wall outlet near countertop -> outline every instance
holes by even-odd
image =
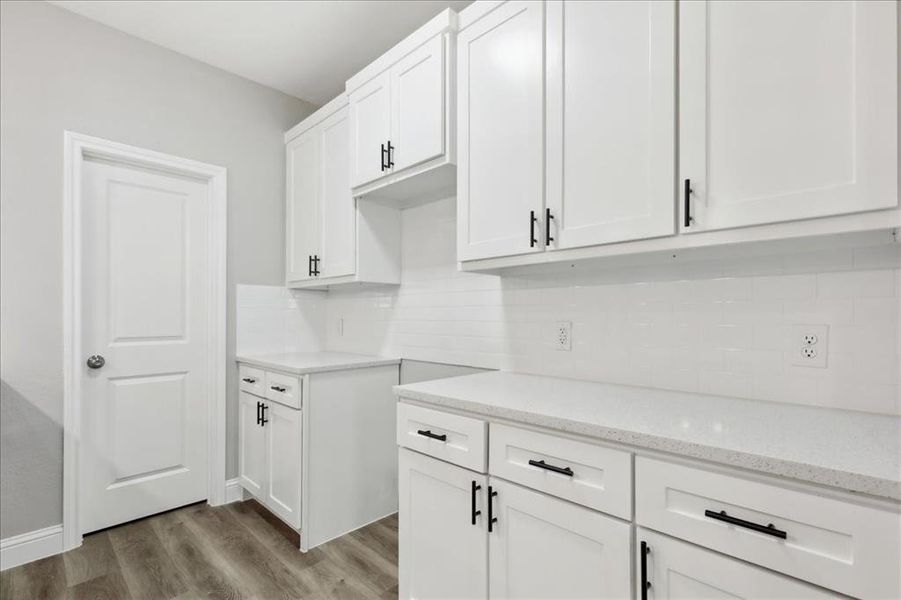
[[[791,364],[794,366],[826,368],[828,352],[828,325],[792,325],[792,338],[790,343],[792,359]]]

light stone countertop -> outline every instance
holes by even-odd
[[[795,405],[504,372],[491,372],[397,386],[393,389],[398,397],[472,413],[485,417],[503,419],[646,449],[699,459],[901,502],[901,418],[853,411]]]
[[[240,355],[236,357],[237,362],[257,367],[302,375],[304,374],[400,364],[400,359],[347,353],[331,352],[307,352],[305,353],[290,353],[255,355]]]

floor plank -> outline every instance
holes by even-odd
[[[0,599],[133,600],[256,599],[351,600],[386,600],[397,597],[397,515],[388,517],[303,554],[284,534],[249,501],[219,507],[197,504],[85,536],[82,546],[70,552],[0,572]]]

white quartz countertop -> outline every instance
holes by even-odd
[[[394,391],[399,397],[496,418],[558,430],[655,451],[660,451],[884,498],[901,501],[901,418],[851,411],[750,400],[503,372],[491,372],[397,386]]]
[[[237,355],[237,362],[263,368],[298,374],[302,374],[400,364],[400,359],[347,353],[331,352],[309,352],[305,353],[291,353],[256,355]]]

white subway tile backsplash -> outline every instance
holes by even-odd
[[[403,270],[401,287],[331,291],[327,297],[327,323],[344,318],[343,336],[332,325],[327,326],[327,347],[332,350],[400,355],[405,358],[777,401],[899,414],[899,389],[901,318],[901,253],[896,243],[872,248],[842,248],[785,255],[750,256],[657,266],[613,267],[602,265],[572,268],[567,265],[500,276],[456,271],[454,201],[449,199],[403,211]],[[792,366],[791,355],[795,350],[791,326],[799,324],[829,325],[829,356],[825,369]],[[572,351],[554,350],[553,335],[557,321],[572,321]]]

